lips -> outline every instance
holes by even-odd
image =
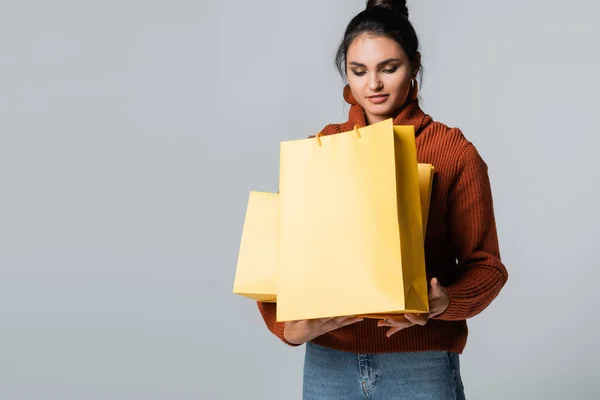
[[[367,97],[367,99],[371,102],[375,104],[379,104],[385,102],[389,97],[388,93],[384,95],[376,95]]]

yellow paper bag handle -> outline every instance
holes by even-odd
[[[319,146],[322,146],[322,141],[321,143],[320,137],[322,133],[323,132],[318,132],[320,133],[317,133],[315,137]]]
[[[322,134],[322,132],[320,132],[316,134],[315,137],[319,146],[322,146],[322,143],[320,137]],[[358,128],[358,125],[354,125],[354,131],[357,135],[358,138],[361,138],[361,135]]]

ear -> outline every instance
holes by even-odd
[[[421,53],[419,52],[417,52],[415,56],[415,59],[412,64],[412,78],[415,80],[418,74],[421,69],[421,58],[422,60]]]

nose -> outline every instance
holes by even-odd
[[[382,84],[377,73],[375,72],[371,72],[369,76],[368,86],[370,90],[375,91],[381,90],[382,86]]]

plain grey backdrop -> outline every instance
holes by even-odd
[[[303,348],[288,349],[266,330],[253,301],[231,294],[248,191],[277,191],[279,141],[306,137],[319,131],[327,123],[345,121],[347,108],[341,97],[342,81],[333,68],[333,54],[351,17],[364,8],[363,0],[247,1],[29,1],[1,0],[0,15],[0,399],[300,399]],[[600,273],[598,254],[600,189],[598,116],[599,70],[597,3],[585,0],[551,1],[409,0],[411,17],[420,36],[425,70],[421,106],[437,120],[460,127],[489,164],[503,259],[511,275],[508,284],[490,308],[470,322],[470,339],[461,362],[469,399],[600,399],[599,301]]]

